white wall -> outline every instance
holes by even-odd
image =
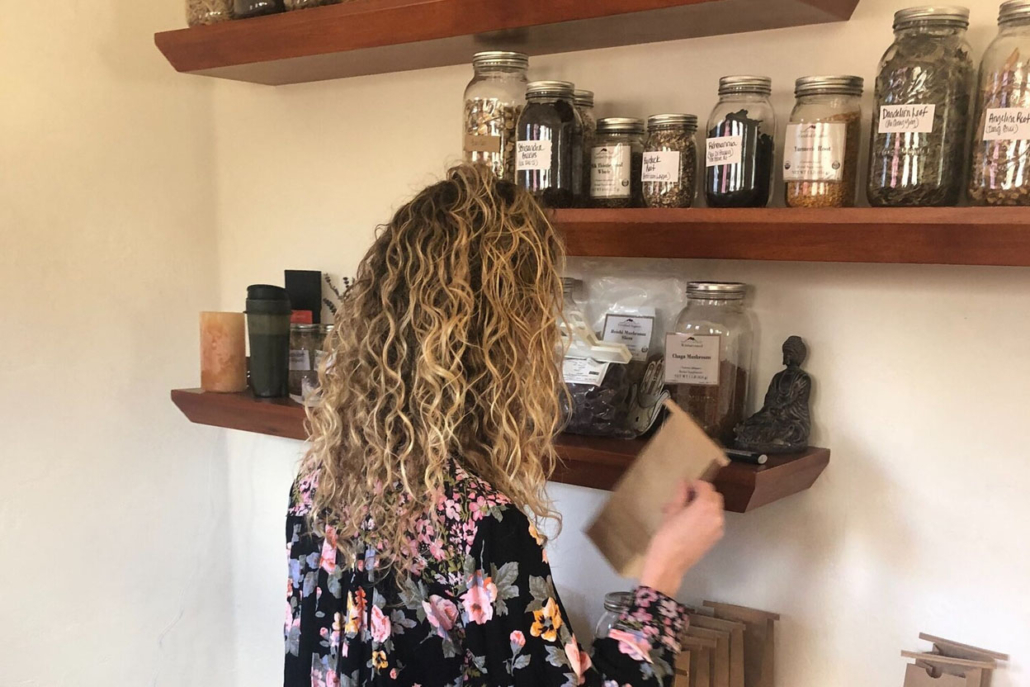
[[[834,449],[830,466],[812,490],[746,515],[730,516],[726,539],[685,584],[683,599],[714,598],[780,612],[778,684],[802,686],[901,685],[904,667],[899,650],[918,648],[917,633],[926,631],[1016,654],[1014,665],[996,679],[995,686],[1030,685],[1030,553],[1025,540],[1030,462],[1020,429],[1028,417],[1030,270],[909,266],[819,265],[700,261],[674,264],[685,276],[742,280],[754,284],[763,340],[757,374],[763,384],[779,365],[779,344],[787,334],[802,334],[810,344],[817,443]],[[349,275],[370,241],[374,225],[456,157],[462,91],[472,70],[459,67],[276,88],[224,83],[216,91],[218,209],[223,306],[239,307],[247,283],[280,279],[283,268],[309,268]],[[810,73],[855,73],[872,80],[880,55],[890,42],[892,12],[906,5],[898,0],[862,0],[850,23],[532,59],[531,78],[565,77],[597,92],[601,115],[687,111],[705,118],[715,102],[719,75],[764,72],[774,78],[776,111],[785,119],[791,106],[793,78]],[[230,464],[248,476],[244,485],[233,480],[235,516],[261,525],[248,527],[233,556],[242,595],[236,619],[241,679],[248,685],[276,685],[283,564],[278,524],[299,445],[239,435],[230,438]],[[582,635],[597,620],[601,593],[623,587],[580,532],[605,493],[555,484],[553,491],[565,516],[565,529],[552,555],[558,581]],[[996,1],[972,1],[975,58],[995,33]]]
[[[0,484],[0,685],[7,687],[179,686],[225,684],[233,680],[226,455],[221,436],[194,431],[168,400],[169,389],[197,382],[197,312],[217,307],[218,264],[215,237],[210,83],[177,77],[153,46],[152,32],[182,22],[180,4],[101,0],[90,2],[4,2],[0,16]]]

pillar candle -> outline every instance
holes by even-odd
[[[220,392],[241,392],[247,388],[246,369],[245,328],[245,318],[243,313],[221,312],[201,312],[200,318],[201,366],[201,386],[205,391]]]

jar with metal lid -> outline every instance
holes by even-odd
[[[673,400],[694,418],[710,437],[728,446],[733,441],[733,428],[744,419],[752,360],[753,324],[751,313],[744,303],[748,287],[743,283],[720,282],[691,282],[687,289],[688,302],[678,319],[673,333],[667,333],[665,355],[665,381],[670,387]]]
[[[543,206],[555,208],[573,207],[582,194],[583,182],[583,126],[574,104],[574,87],[572,83],[561,81],[540,81],[529,83],[526,94],[526,105],[518,120],[516,150],[516,182],[532,193]]]
[[[775,114],[770,101],[771,80],[768,76],[723,76],[719,82],[719,100],[708,119],[705,155],[705,195],[709,207],[765,207],[769,202],[774,166]]]
[[[640,118],[603,118],[597,122],[597,133],[591,152],[590,197],[592,206],[606,208],[643,207],[641,179],[643,148],[644,123]]]
[[[187,22],[189,27],[219,23],[233,18],[233,0],[186,0],[186,6]]]
[[[474,76],[464,92],[463,153],[465,162],[487,164],[498,177],[510,181],[515,181],[516,127],[525,103],[528,65],[528,56],[518,52],[489,51],[477,53],[472,60]]]
[[[797,79],[795,89],[796,103],[792,111],[786,133],[783,169],[786,188],[786,204],[790,207],[849,207],[854,206],[861,122],[861,98],[864,82],[860,76],[810,76]]]
[[[316,351],[321,349],[320,325],[314,324],[291,324],[290,329],[290,341],[288,389],[291,396],[302,397],[305,383],[317,385],[317,370],[314,359]]]
[[[238,19],[242,19],[283,12],[285,8],[282,0],[235,0],[234,9],[234,17]]]
[[[980,205],[1004,205],[1023,206],[1030,205],[1030,69],[1030,0],[1010,0],[1001,5],[998,18],[999,32],[987,48],[981,60],[977,93],[968,193],[972,203]]]
[[[622,591],[607,593],[604,598],[604,612],[597,624],[594,631],[594,639],[601,639],[607,637],[610,631],[619,620],[622,614],[628,611],[632,605],[633,597],[633,593]]]
[[[957,204],[963,186],[966,144],[974,69],[966,36],[970,10],[960,7],[916,7],[897,11],[894,18],[895,40],[881,59],[875,85],[875,100],[872,119],[867,197],[872,206],[948,206]]]
[[[596,119],[594,114],[595,98],[593,91],[578,89],[574,91],[574,102],[583,124],[583,151],[584,155],[583,172],[583,187],[581,200],[586,204],[589,194],[591,154],[596,134]]]
[[[645,207],[666,207],[685,208],[691,206],[694,198],[697,163],[697,153],[695,136],[697,128],[697,116],[689,114],[662,114],[649,117],[647,122],[648,134],[644,144],[641,175],[643,199]]]

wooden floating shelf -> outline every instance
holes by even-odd
[[[354,0],[341,4],[155,34],[155,44],[177,71],[271,85],[280,85],[469,63],[472,54],[480,50],[507,49],[538,55],[849,20],[858,0]]]
[[[267,400],[254,398],[250,393],[232,394],[208,393],[198,389],[183,389],[171,391],[171,398],[188,419],[195,423],[301,440],[306,438],[304,410],[300,405],[287,399]],[[720,471],[715,481],[716,488],[723,494],[727,511],[746,512],[810,488],[829,463],[829,449],[812,448],[803,453],[786,456],[772,456],[765,466],[753,466],[735,462]],[[635,459],[645,442],[641,439],[631,441],[564,435],[558,438],[558,449],[564,463],[553,477],[554,481],[600,489],[611,489]]]
[[[1000,207],[962,207],[958,208],[858,208],[812,209],[781,208],[731,209],[703,208],[673,209],[585,209],[557,210],[554,215],[555,224],[563,231],[570,256],[727,259],[744,260],[1018,266],[1030,266],[1030,208]]]

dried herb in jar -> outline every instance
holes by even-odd
[[[591,153],[591,173],[590,194],[592,207],[604,208],[627,208],[643,206],[641,178],[642,172],[644,122],[634,118],[605,118],[598,121],[596,138]]]
[[[991,71],[982,68],[977,110],[976,135],[973,145],[972,164],[969,186],[969,198],[975,204],[1001,206],[1030,206],[1030,137],[1030,122],[1020,120],[1026,116],[1019,110],[1030,107],[1030,61],[1022,57],[1017,47],[997,70]],[[985,65],[989,57],[990,47],[984,57]]]
[[[769,200],[774,159],[774,141],[772,136],[762,131],[765,121],[750,118],[748,110],[744,109],[726,115],[724,119],[709,130],[707,136],[710,141],[722,138],[740,137],[740,161],[736,163],[706,166],[706,203],[712,207],[765,207]]]
[[[233,18],[233,0],[187,0],[186,5],[187,22],[190,27],[219,23]]]
[[[637,435],[628,425],[626,420],[630,401],[635,383],[630,365],[611,363],[600,385],[581,384],[571,383],[567,384],[571,408],[563,407],[563,416],[567,419],[564,431],[573,434],[622,438],[632,438]]]
[[[334,4],[338,4],[343,0],[284,0],[285,7],[287,11],[290,11],[328,5]]]
[[[474,98],[465,100],[464,107],[465,161],[472,163],[485,163],[501,178],[511,181],[515,180],[515,136],[517,123],[523,110],[522,106],[506,103],[494,98]]]
[[[672,399],[682,408],[687,411],[709,436],[727,446],[731,446],[734,438],[733,430],[736,425],[743,421],[745,416],[748,378],[747,372],[728,361],[720,362],[719,385],[680,384],[672,386]]]
[[[695,137],[697,122],[696,115],[654,115],[648,119],[648,135],[644,145],[641,174],[643,199],[646,207],[670,207],[681,208],[690,207],[694,199],[697,162],[697,153]]]
[[[849,207],[854,206],[860,134],[860,122],[861,116],[859,112],[848,112],[827,117],[819,121],[826,123],[843,123],[845,127],[844,149],[841,177],[839,181],[817,181],[813,180],[791,181],[786,182],[786,203],[788,207],[820,208],[831,207]]]

